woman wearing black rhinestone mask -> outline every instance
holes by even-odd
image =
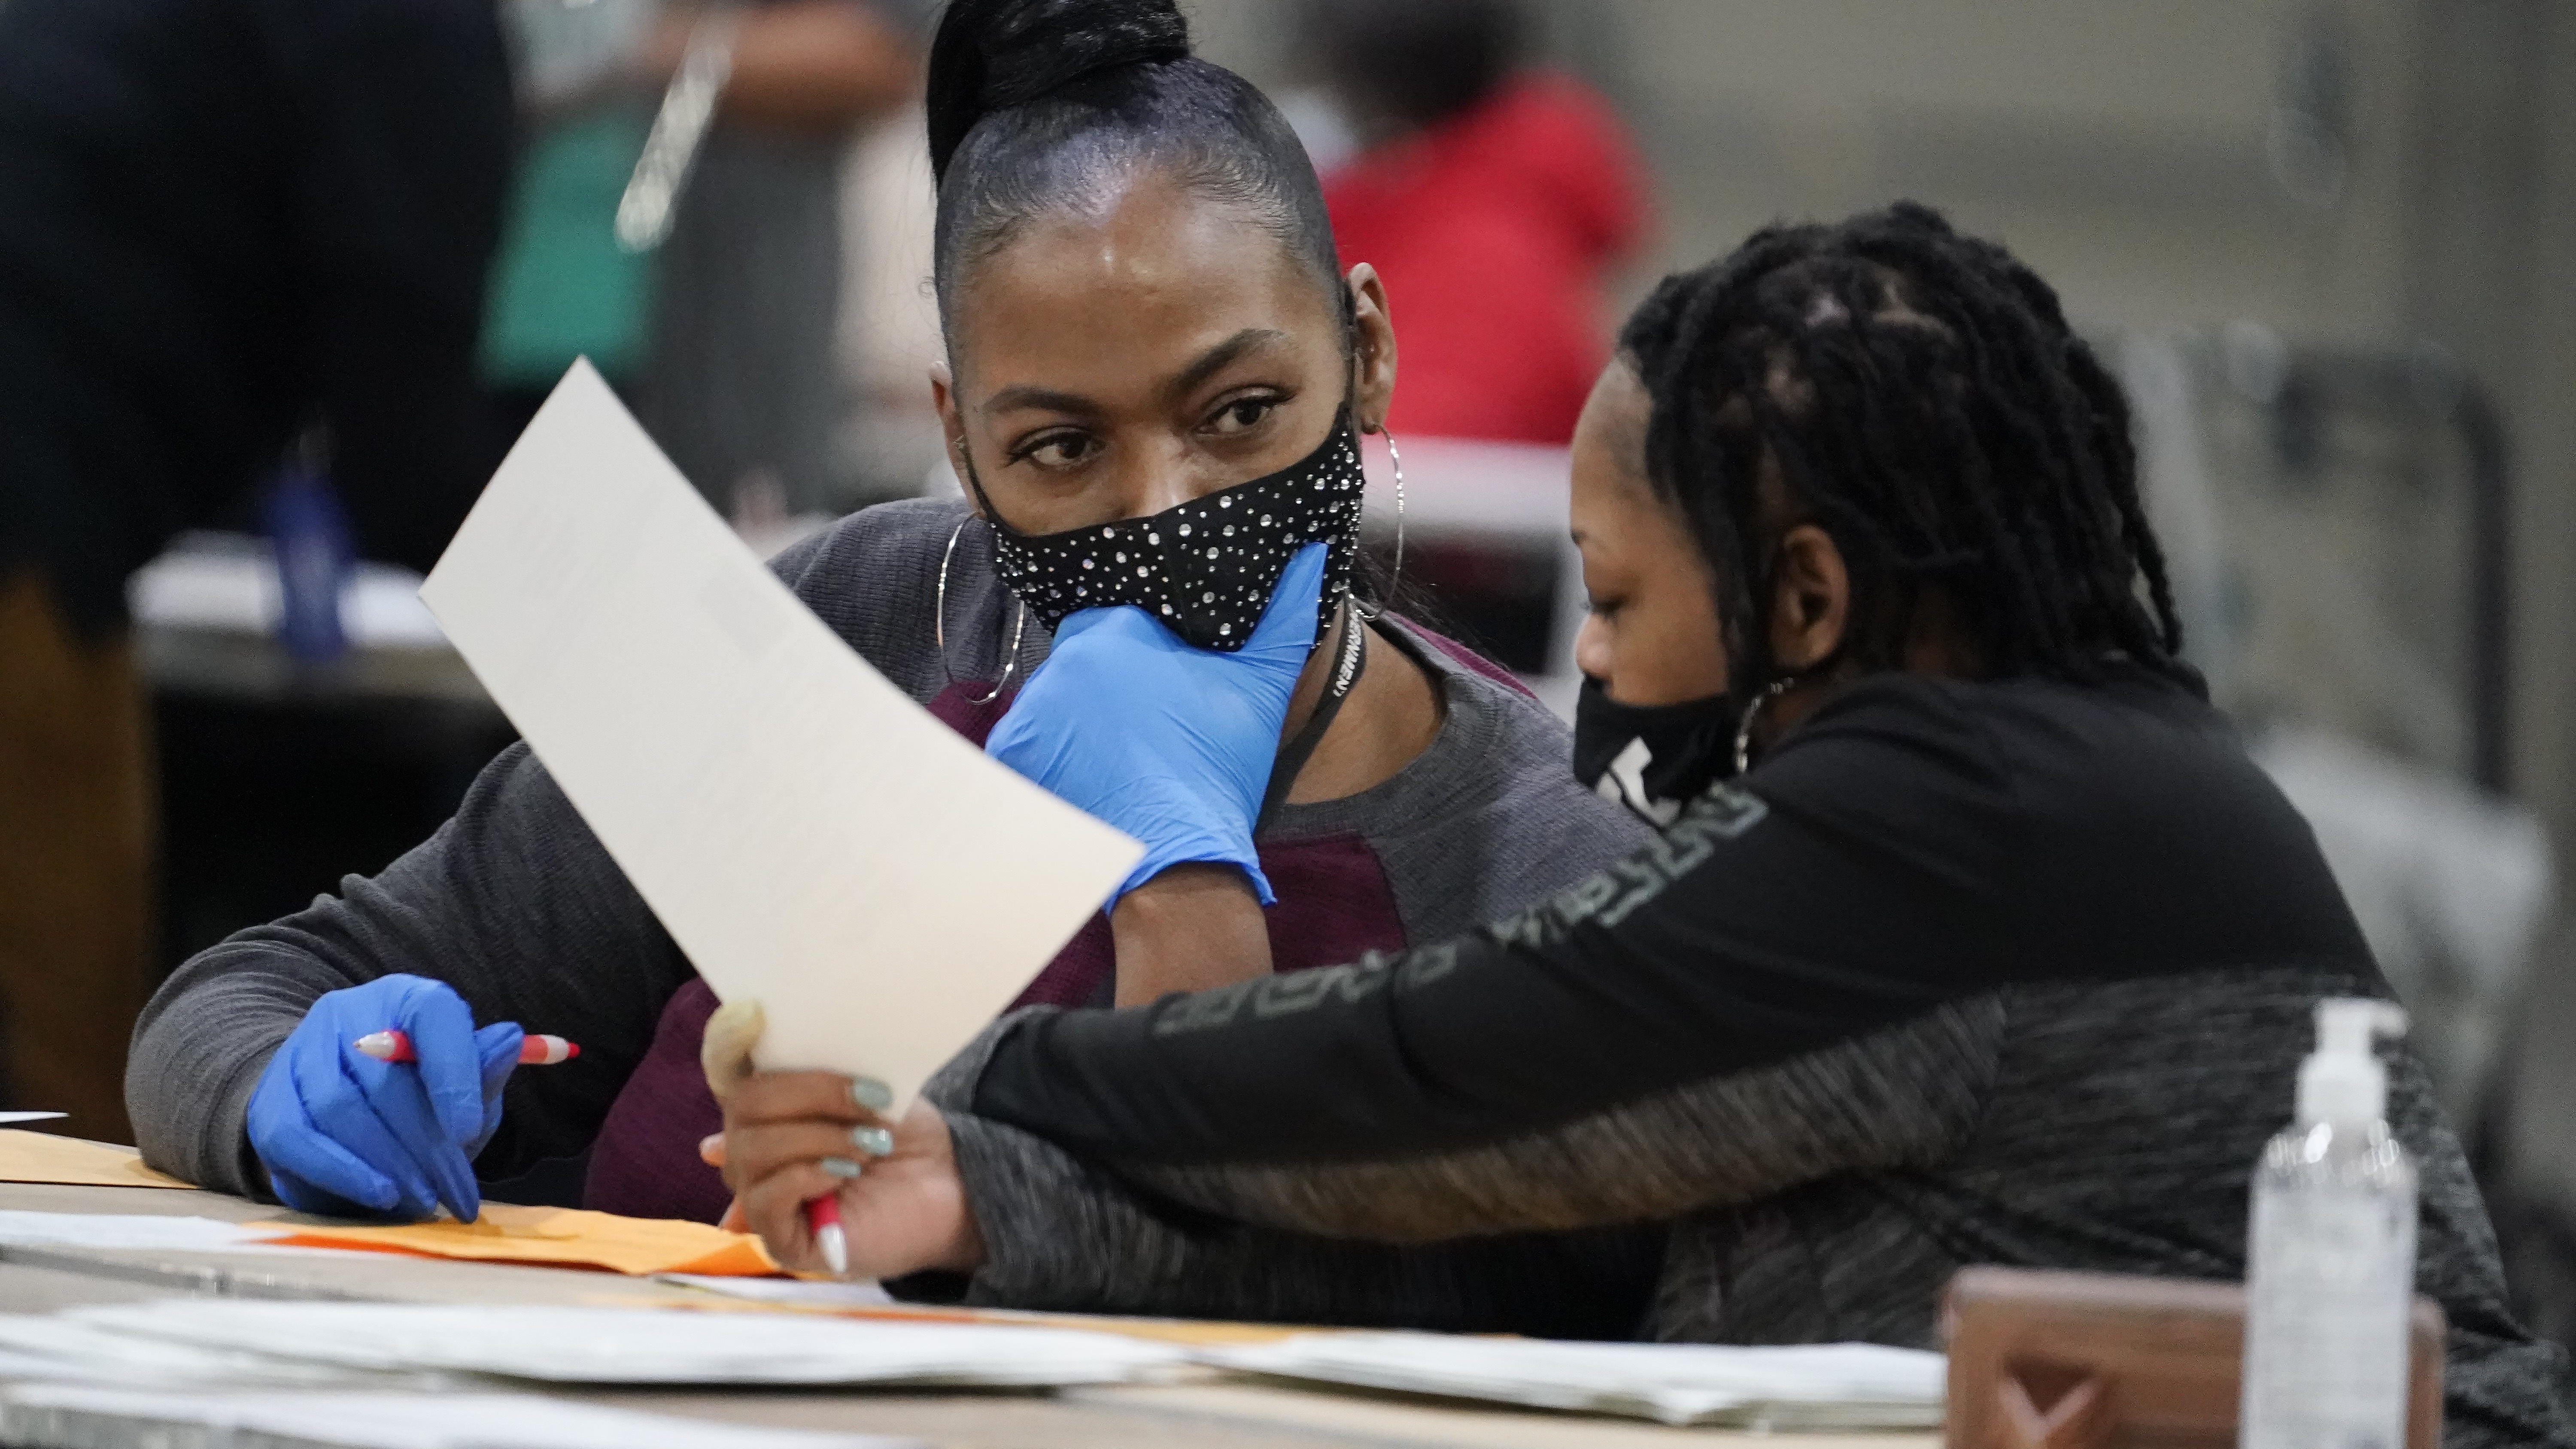
[[[952,8],[932,103],[944,136],[940,280],[952,360],[937,379],[960,467],[978,502],[919,500],[865,510],[775,564],[824,622],[934,714],[979,742],[1034,691],[1066,602],[1002,577],[997,542],[1035,570],[1111,566],[1123,543],[1164,550],[1136,603],[1190,656],[1234,661],[1227,629],[1257,626],[1296,555],[1320,556],[1283,712],[1262,752],[1249,861],[1181,863],[1093,921],[1028,987],[1023,1003],[1079,1004],[1221,980],[1198,972],[1290,972],[1445,935],[1544,895],[1634,847],[1643,827],[1568,776],[1566,730],[1494,665],[1391,614],[1365,624],[1344,601],[1355,477],[1351,436],[1382,418],[1396,378],[1387,298],[1365,267],[1341,270],[1304,156],[1270,104],[1237,77],[1189,58],[1173,7],[1130,0],[980,0]],[[182,966],[146,1012],[129,1091],[148,1158],[207,1186],[265,1194],[267,1172],[243,1135],[245,1100],[265,1060],[320,995],[400,972],[462,995],[477,1019],[581,1022],[582,1060],[512,1080],[500,1128],[475,1166],[487,1179],[588,1150],[587,1205],[644,1216],[716,1219],[730,1197],[698,1145],[723,1125],[697,1061],[713,999],[531,754],[514,747],[481,778],[453,823],[390,868],[291,918],[243,933]],[[1159,702],[1184,726],[1198,704],[1102,677],[1101,709]],[[1109,538],[1104,530],[1178,510],[1164,537]],[[1297,769],[1267,763],[1321,718],[1327,724]],[[1214,546],[1224,588],[1192,572]],[[1172,940],[1228,943],[1231,953],[1170,949]]]

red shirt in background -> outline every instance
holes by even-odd
[[[1567,76],[1529,73],[1462,115],[1362,155],[1325,178],[1325,192],[1344,265],[1371,262],[1384,279],[1399,340],[1400,381],[1389,423],[1393,432],[1558,444],[1570,440],[1579,411],[1610,351],[1604,280],[1641,242],[1650,222],[1641,166],[1626,128],[1600,96]]]

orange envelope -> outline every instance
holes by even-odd
[[[193,1185],[147,1168],[133,1148],[26,1130],[0,1130],[0,1182],[187,1189]]]
[[[667,1272],[719,1276],[767,1276],[781,1272],[756,1236],[729,1232],[697,1222],[628,1218],[599,1212],[486,1203],[476,1223],[466,1224],[450,1220],[393,1226],[299,1227],[270,1243],[377,1251],[452,1259],[593,1268],[640,1276]]]

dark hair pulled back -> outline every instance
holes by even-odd
[[[1868,668],[1900,668],[1919,600],[1936,587],[1985,672],[2093,680],[2120,658],[2200,690],[2199,675],[2179,659],[2181,639],[2162,556],[2141,507],[2127,401],[2115,380],[2067,323],[2054,290],[1997,243],[1957,234],[1935,210],[1906,202],[1837,224],[1766,227],[1719,263],[1667,279],[1625,326],[1620,347],[1652,398],[1646,464],[1654,489],[1680,507],[1721,582],[1720,614],[1743,689],[1774,678],[1760,593],[1775,541],[1761,535],[1761,479],[1776,476],[1793,520],[1821,525],[1844,554],[1854,585],[1848,656]]]
[[[1035,215],[1082,206],[1132,171],[1160,167],[1194,192],[1246,210],[1349,307],[1318,178],[1299,140],[1269,98],[1234,73],[1192,56],[1186,21],[1172,0],[953,0],[940,22],[930,53],[927,94],[929,149],[938,190],[934,275],[944,318],[949,317],[957,278],[965,266],[994,254]]]

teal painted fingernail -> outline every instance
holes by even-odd
[[[827,1175],[844,1180],[858,1178],[864,1170],[860,1163],[845,1158],[835,1157],[828,1157],[820,1160],[819,1167]]]
[[[875,1079],[857,1078],[852,1081],[851,1094],[856,1105],[871,1111],[882,1112],[890,1109],[893,1103],[893,1093],[888,1085]]]
[[[851,1139],[861,1153],[871,1157],[884,1157],[890,1155],[894,1149],[894,1137],[890,1131],[881,1127],[863,1126],[852,1130]]]

